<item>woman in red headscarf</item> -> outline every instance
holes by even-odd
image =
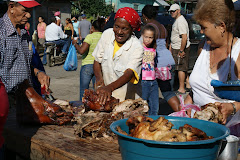
[[[92,55],[95,57],[94,66],[94,72],[96,79],[96,89],[98,96],[100,104],[105,104],[106,101],[110,100],[111,95],[116,98],[120,99],[120,101],[127,99],[135,99],[140,97],[141,92],[141,88],[138,84],[139,78],[141,72],[141,68],[143,53],[143,47],[139,40],[133,33],[134,30],[139,30],[141,22],[141,20],[137,12],[133,9],[129,7],[125,7],[118,10],[115,16],[115,21],[113,27],[104,31]]]

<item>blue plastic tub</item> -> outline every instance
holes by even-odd
[[[110,127],[113,132],[118,135],[118,141],[122,157],[123,160],[191,160],[214,160],[217,158],[219,150],[221,144],[221,140],[228,136],[230,132],[229,129],[222,125],[215,123],[202,120],[187,118],[178,117],[164,116],[167,119],[174,124],[173,128],[178,129],[185,124],[191,125],[204,131],[209,136],[213,136],[213,139],[199,141],[183,142],[172,142],[158,141],[146,140],[124,135],[120,133],[116,130],[117,126],[121,127],[121,129],[128,133],[129,133],[128,125],[127,127],[126,123],[127,119],[123,119],[112,123]],[[156,120],[159,116],[148,116]]]

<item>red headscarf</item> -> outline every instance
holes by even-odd
[[[137,12],[132,8],[128,7],[123,7],[125,8],[120,8],[117,12],[114,19],[119,18],[123,18],[128,21],[133,29],[134,30],[138,30],[140,29],[141,19]]]

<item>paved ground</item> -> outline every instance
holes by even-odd
[[[51,94],[56,98],[71,101],[78,101],[79,99],[79,80],[81,61],[79,57],[78,63],[78,67],[76,71],[66,71],[63,69],[63,65],[60,65],[52,67],[44,66],[47,74],[49,75],[51,79],[50,84],[50,89],[51,89],[53,93]]]

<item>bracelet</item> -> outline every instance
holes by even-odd
[[[73,46],[74,46],[78,43],[74,43]]]
[[[37,77],[40,72],[44,72],[40,70],[36,73],[35,77],[36,76]]]
[[[230,114],[232,115],[236,114],[236,107],[234,103],[231,103],[233,107],[233,112]]]

